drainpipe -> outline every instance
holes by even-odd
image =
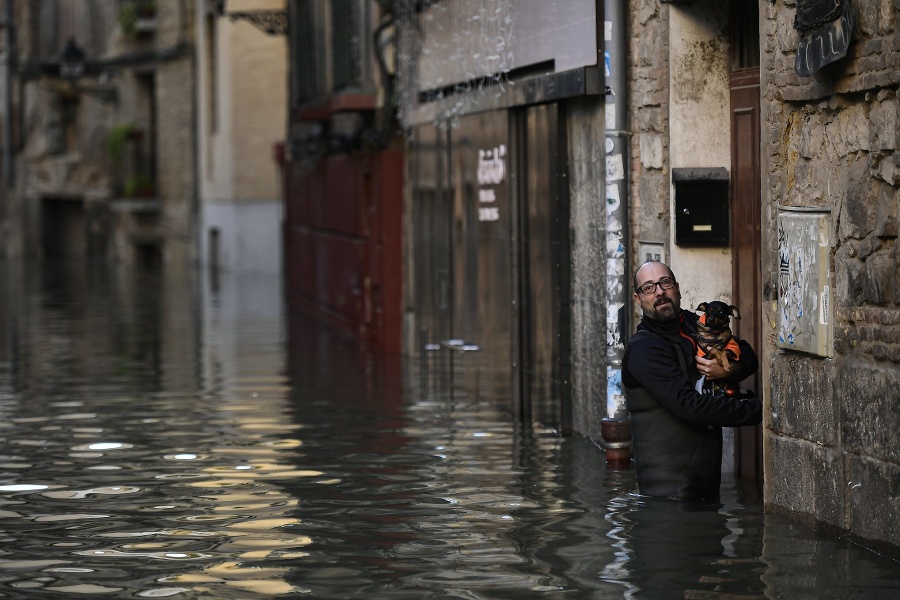
[[[629,257],[628,222],[628,177],[629,151],[627,77],[626,51],[627,47],[626,28],[627,0],[604,0],[604,56],[607,91],[606,102],[605,148],[606,152],[606,198],[607,234],[606,247],[607,267],[607,376],[608,388],[606,417],[600,425],[609,468],[628,468],[630,461],[631,433],[622,388],[621,370],[625,339],[629,331],[628,320]]]
[[[5,4],[5,13],[3,25],[4,33],[3,54],[4,58],[3,79],[4,96],[3,101],[3,117],[4,121],[3,132],[3,179],[7,190],[12,190],[14,183],[12,140],[12,93],[14,61],[12,55],[14,48],[13,36],[14,32],[13,17],[13,0],[8,0]],[[2,216],[5,216],[5,209]]]

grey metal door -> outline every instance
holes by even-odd
[[[453,212],[454,318],[453,322],[454,380],[467,392],[513,410],[511,349],[514,318],[512,313],[513,287],[511,264],[511,232],[514,221],[511,211],[509,176],[509,113],[504,110],[462,117],[450,133]]]
[[[555,103],[528,108],[518,115],[517,163],[521,167],[514,175],[519,207],[518,256],[520,322],[518,350],[519,354],[517,380],[520,386],[522,412],[549,426],[562,430],[570,427],[569,400],[569,352],[570,342],[569,297],[569,221],[566,173],[565,142],[561,137],[559,107]]]
[[[412,293],[432,376],[469,396],[485,399],[516,414],[565,431],[569,426],[569,300],[570,296],[568,199],[564,131],[559,125],[561,108],[554,103],[509,111],[497,111],[463,117],[448,131],[426,125],[415,129],[412,155],[415,289]]]
[[[414,129],[410,155],[410,170],[412,182],[412,243],[414,275],[410,295],[415,301],[421,346],[420,351],[429,352],[428,348],[437,349],[441,341],[451,338],[452,318],[452,243],[451,232],[452,218],[450,186],[448,178],[449,148],[447,132],[431,126],[420,126]]]

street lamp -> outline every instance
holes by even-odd
[[[74,38],[69,38],[60,54],[60,60],[59,64],[61,77],[65,79],[76,79],[82,76],[84,72],[86,60],[84,51],[78,46]]]
[[[105,77],[101,74],[101,84],[94,86],[79,85],[78,81],[86,72],[87,58],[83,49],[77,43],[73,36],[66,43],[59,55],[59,72],[62,79],[68,82],[68,89],[73,92],[86,94],[95,97],[103,103],[118,103],[118,92],[116,88],[104,82]]]

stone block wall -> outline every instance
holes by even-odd
[[[668,9],[654,0],[641,0],[629,4],[629,65],[631,130],[630,193],[630,231],[638,232],[639,239],[669,241],[669,199],[670,195],[669,152],[669,56]],[[632,257],[632,265],[638,258],[635,253]],[[635,242],[632,250],[638,250]]]
[[[847,56],[806,79],[795,75],[793,67],[798,38],[793,27],[795,0],[762,2],[762,97],[763,281],[778,281],[776,218],[778,207],[804,207],[831,211],[831,259],[834,342],[832,359],[776,350],[777,297],[771,296],[763,314],[772,342],[763,349],[764,387],[769,390],[764,438],[767,508],[849,535],[891,553],[900,552],[900,393],[900,244],[898,240],[898,207],[900,203],[900,142],[898,90],[900,83],[900,2],[889,0],[850,0],[856,20]]]

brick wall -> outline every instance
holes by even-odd
[[[638,232],[641,239],[669,240],[669,149],[668,145],[669,127],[669,76],[668,9],[651,0],[642,0],[631,4],[629,16],[629,36],[631,41],[629,49],[631,122],[630,127],[633,134],[631,145],[630,185],[632,230]],[[633,251],[637,252],[637,245],[633,244]]]

